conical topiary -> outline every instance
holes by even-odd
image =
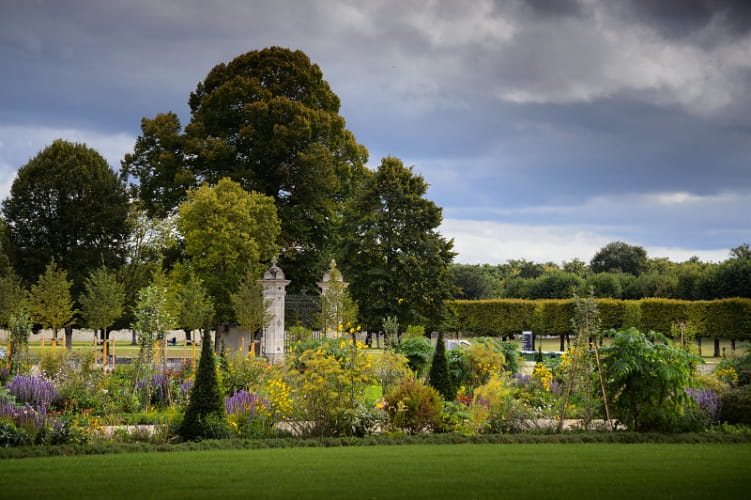
[[[456,390],[453,386],[449,373],[448,366],[448,360],[442,331],[439,333],[429,374],[429,384],[439,392],[446,401],[453,401],[456,396]]]
[[[190,400],[177,434],[185,440],[216,439],[228,437],[230,433],[223,397],[219,385],[210,335],[205,331],[202,336],[202,348],[195,382],[190,394]]]

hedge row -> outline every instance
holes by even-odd
[[[636,327],[643,331],[655,331],[670,336],[673,324],[689,323],[697,335],[704,337],[732,339],[751,339],[751,299],[745,298],[722,299],[709,301],[691,301],[651,298],[633,301],[610,299],[596,299],[603,330]],[[530,330],[541,335],[556,335],[573,333],[572,319],[574,312],[574,299],[545,300],[495,299],[491,300],[457,300],[448,303],[454,324],[463,334],[479,336],[504,336]]]

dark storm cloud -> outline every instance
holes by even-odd
[[[681,246],[716,245],[708,248],[736,247],[739,233],[750,225],[731,217],[732,228],[707,219],[723,212],[743,213],[749,208],[751,140],[751,38],[749,16],[751,2],[687,1],[500,0],[415,2],[399,0],[298,2],[290,0],[259,1],[137,0],[122,2],[0,0],[0,59],[5,65],[0,91],[0,187],[8,185],[10,173],[59,132],[78,138],[92,137],[106,148],[115,166],[139,132],[140,118],[168,111],[178,112],[184,124],[189,120],[187,97],[213,66],[251,50],[275,45],[303,50],[318,65],[342,102],[341,112],[357,139],[371,151],[371,167],[387,154],[403,158],[431,183],[430,194],[451,214],[464,214],[484,223],[521,224],[606,227],[606,215],[618,225],[607,236],[632,236],[634,230],[668,248],[672,234]],[[635,202],[654,209],[654,225],[648,216],[619,217]],[[689,234],[706,235],[708,226],[723,227],[728,237],[699,237],[690,244]]]
[[[705,28],[713,22],[717,23],[724,29],[735,35],[747,33],[751,28],[751,2],[744,0],[632,0],[627,3],[638,20],[644,22],[657,29],[664,35],[670,37],[685,37]]]

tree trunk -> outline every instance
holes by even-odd
[[[65,349],[71,351],[72,349],[72,342],[73,328],[70,326],[64,328],[65,342]]]
[[[135,329],[131,329],[131,333],[132,337],[131,345],[137,345],[137,337]]]
[[[698,336],[697,334],[696,340],[696,344],[698,348],[698,353],[700,357],[703,355],[702,352],[702,343],[701,336]]]
[[[565,336],[566,335],[562,334],[560,336],[560,346],[559,350],[562,352],[566,351],[565,350]]]
[[[714,352],[713,356],[716,357],[720,357],[720,340],[719,338],[715,338],[714,341]]]
[[[188,328],[184,328],[186,343],[192,343],[191,336],[192,331]]]
[[[731,350],[732,351],[734,355],[736,351],[736,340],[737,339],[733,338],[730,340]]]

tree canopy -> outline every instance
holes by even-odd
[[[67,272],[52,262],[46,266],[45,271],[31,288],[31,292],[29,296],[29,306],[33,319],[45,328],[52,328],[55,340],[59,330],[72,324],[78,311],[74,309],[74,303],[70,291],[73,284],[67,277]]]
[[[350,205],[347,213],[341,260],[343,273],[352,284],[350,288],[352,296],[359,305],[360,317],[368,328],[377,328],[386,316],[396,316],[400,324],[437,324],[441,317],[444,299],[450,297],[453,287],[449,266],[454,256],[452,241],[447,241],[437,230],[442,220],[442,210],[431,201],[424,198],[428,186],[420,175],[416,175],[397,158],[387,157],[369,178],[355,200]]]
[[[249,272],[261,272],[260,263],[270,260],[278,250],[279,223],[273,199],[258,193],[245,191],[238,183],[228,179],[222,179],[213,187],[206,184],[188,193],[187,200],[179,206],[177,225],[184,240],[184,258],[182,265],[203,282],[215,305],[218,322],[228,321],[233,317],[229,294],[238,288],[240,281]]]
[[[83,281],[90,271],[101,266],[116,267],[122,262],[124,245],[128,234],[127,224],[128,200],[124,184],[100,154],[84,145],[57,140],[20,168],[11,188],[10,197],[3,202],[3,210],[9,241],[8,252],[15,271],[28,283],[32,283],[52,259],[63,269],[67,270],[74,283],[74,296],[82,290]]]
[[[311,288],[333,252],[336,243],[334,234],[341,215],[340,203],[349,198],[366,171],[367,151],[345,127],[345,121],[339,114],[340,101],[323,77],[320,68],[302,52],[276,47],[247,53],[214,67],[190,96],[191,119],[183,134],[179,133],[180,124],[175,114],[164,114],[142,121],[143,134],[138,140],[133,154],[125,157],[122,170],[139,181],[136,191],[152,214],[164,216],[181,198],[186,187],[206,182],[213,184],[226,177],[238,182],[246,191],[255,191],[274,198],[282,225],[279,243],[282,250],[281,263],[296,287]]]
[[[598,251],[592,259],[590,263],[591,270],[597,273],[600,272],[618,271],[634,275],[638,275],[645,271],[648,264],[647,253],[643,247],[629,244],[618,241],[610,243]]]

